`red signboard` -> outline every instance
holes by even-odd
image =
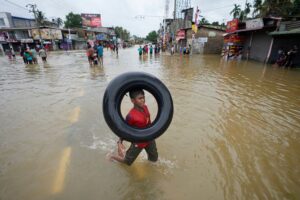
[[[101,19],[101,15],[99,14],[81,14],[82,22],[82,26],[85,27],[90,27],[95,28],[102,27]]]
[[[229,36],[225,36],[224,39],[224,43],[240,43],[244,41],[244,37],[237,35],[227,35]]]
[[[231,33],[229,32],[233,32],[237,30],[238,30],[238,22],[239,24],[238,19],[234,19],[231,21],[227,22],[227,25],[226,32]]]

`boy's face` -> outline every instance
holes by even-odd
[[[131,99],[132,103],[136,106],[142,108],[143,108],[143,107],[145,103],[145,96],[142,94],[140,94],[135,97],[136,98]]]

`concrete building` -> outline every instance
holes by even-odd
[[[280,18],[275,18],[269,17],[271,18],[260,18],[244,21],[246,22],[238,22],[234,23],[234,27],[228,27],[227,25],[227,32],[224,36],[224,48],[227,53],[231,57],[238,57],[242,53],[242,58],[246,59],[250,59],[262,62],[266,62],[271,48],[272,48],[272,36],[267,33],[272,32],[277,29]]]
[[[223,45],[223,35],[225,32],[225,28],[221,27],[222,26],[204,25],[199,25],[198,28],[197,33],[194,33],[192,29],[188,29],[187,32],[186,36],[187,40],[187,45],[192,47],[192,53],[214,54],[221,54],[222,49]]]
[[[270,63],[275,63],[278,57],[278,50],[281,49],[286,52],[296,45],[299,50],[300,46],[300,20],[295,18],[294,20],[286,21],[281,22],[278,30],[273,32],[268,33],[272,38],[272,47],[268,57],[267,60]],[[298,49],[298,54],[295,56],[294,63],[295,66],[300,66],[300,53]]]
[[[233,57],[238,54],[242,54],[242,59],[250,59],[258,61],[263,62],[274,64],[278,56],[278,50],[281,49],[286,52],[292,49],[296,45],[299,49],[300,45],[300,18],[295,17],[291,20],[273,17],[269,17],[267,18],[260,18],[248,20],[244,22],[235,23],[235,27],[229,27],[229,32],[227,28],[228,33],[224,34],[224,48],[227,53],[232,54],[228,57]],[[300,56],[299,51],[295,57],[294,61],[294,65],[300,66]]]

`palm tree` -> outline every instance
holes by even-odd
[[[243,11],[240,11],[239,16],[240,17],[238,17],[240,21],[244,21],[245,16],[246,18],[245,11],[241,10]]]
[[[252,5],[251,4],[247,2],[245,5],[244,14],[244,16],[246,19],[251,10]]]
[[[253,13],[252,11],[252,16],[253,18],[260,15],[260,14],[262,7],[262,0],[254,0],[253,9],[254,7]]]
[[[200,21],[199,23],[202,24],[209,24],[209,21],[205,18],[203,17]]]
[[[45,14],[41,11],[37,10],[36,15],[37,22],[38,26],[45,25],[45,21],[46,19]]]
[[[59,27],[63,24],[63,20],[60,18],[58,18],[54,21],[56,21],[56,23],[58,26]]]
[[[241,10],[240,5],[234,4],[234,9],[229,13],[233,15],[233,18],[237,18],[240,14]]]
[[[264,17],[265,16],[280,16],[278,17],[284,16],[288,16],[293,6],[293,3],[290,1],[292,0],[265,0],[262,5],[261,15]]]
[[[298,16],[300,16],[300,0],[294,0],[293,7],[291,10],[291,15]]]

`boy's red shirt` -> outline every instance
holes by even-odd
[[[135,108],[133,108],[131,109],[126,117],[126,122],[130,125],[136,128],[145,128],[151,124],[150,115],[149,111],[146,105],[144,105],[143,108],[143,112]],[[136,143],[139,148],[144,148],[150,143],[148,142],[144,142],[140,143]]]

